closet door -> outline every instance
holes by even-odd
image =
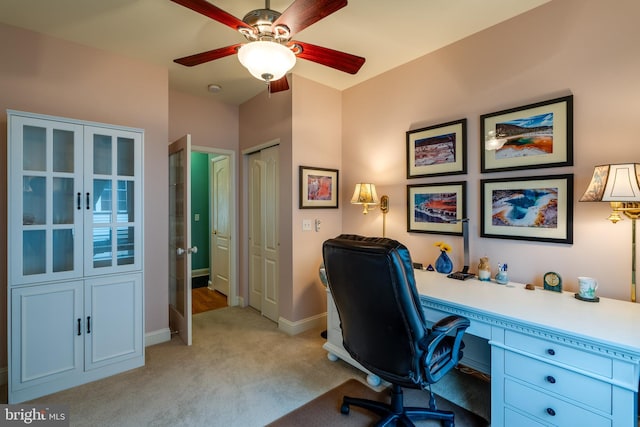
[[[87,126],[84,131],[85,145],[85,166],[83,203],[85,215],[85,276],[140,270],[142,265],[141,195],[142,191],[141,180],[142,168],[141,155],[142,137],[140,133],[116,129]]]
[[[82,277],[82,206],[80,197],[82,190],[82,126],[74,124],[43,119],[9,115],[9,191],[11,203],[9,209],[10,251],[9,276],[12,285]]]

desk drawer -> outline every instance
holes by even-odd
[[[547,424],[543,424],[533,419],[519,413],[509,408],[505,408],[504,419],[504,426],[530,427],[547,427]]]
[[[505,345],[550,360],[607,377],[612,378],[612,360],[608,358],[554,342],[507,330],[505,333]]]
[[[515,353],[505,352],[505,374],[562,396],[579,402],[609,414],[612,410],[612,386],[607,383],[533,359]]]
[[[506,377],[505,382],[505,403],[510,406],[518,409],[544,422],[559,426],[578,426],[601,427],[611,427],[612,423],[611,419],[606,418],[556,398],[548,394],[535,390]]]

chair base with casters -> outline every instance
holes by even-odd
[[[376,427],[395,426],[399,426],[414,427],[413,421],[424,420],[441,420],[444,427],[454,427],[454,412],[441,410],[436,409],[435,400],[431,391],[430,396],[429,408],[417,407],[405,407],[403,401],[403,392],[401,386],[393,384],[391,392],[391,402],[388,404],[382,402],[366,399],[344,396],[340,410],[342,414],[348,415],[350,411],[350,406],[355,406],[363,408],[375,413],[382,417],[375,425]]]

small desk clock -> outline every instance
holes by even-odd
[[[557,273],[553,272],[547,272],[544,276],[544,289],[558,292],[562,292],[562,280],[561,276]]]

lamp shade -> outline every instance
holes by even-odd
[[[257,79],[267,81],[273,81],[278,80],[284,76],[295,64],[296,60],[295,54],[288,47],[276,42],[259,40],[247,43],[240,47],[238,51],[238,58],[241,64]]]
[[[629,163],[627,164],[613,164],[596,166],[589,186],[581,198],[581,202],[593,201],[618,202],[640,202],[640,164],[636,163]]]
[[[379,201],[374,184],[366,183],[357,183],[351,201],[352,204],[378,204]]]

